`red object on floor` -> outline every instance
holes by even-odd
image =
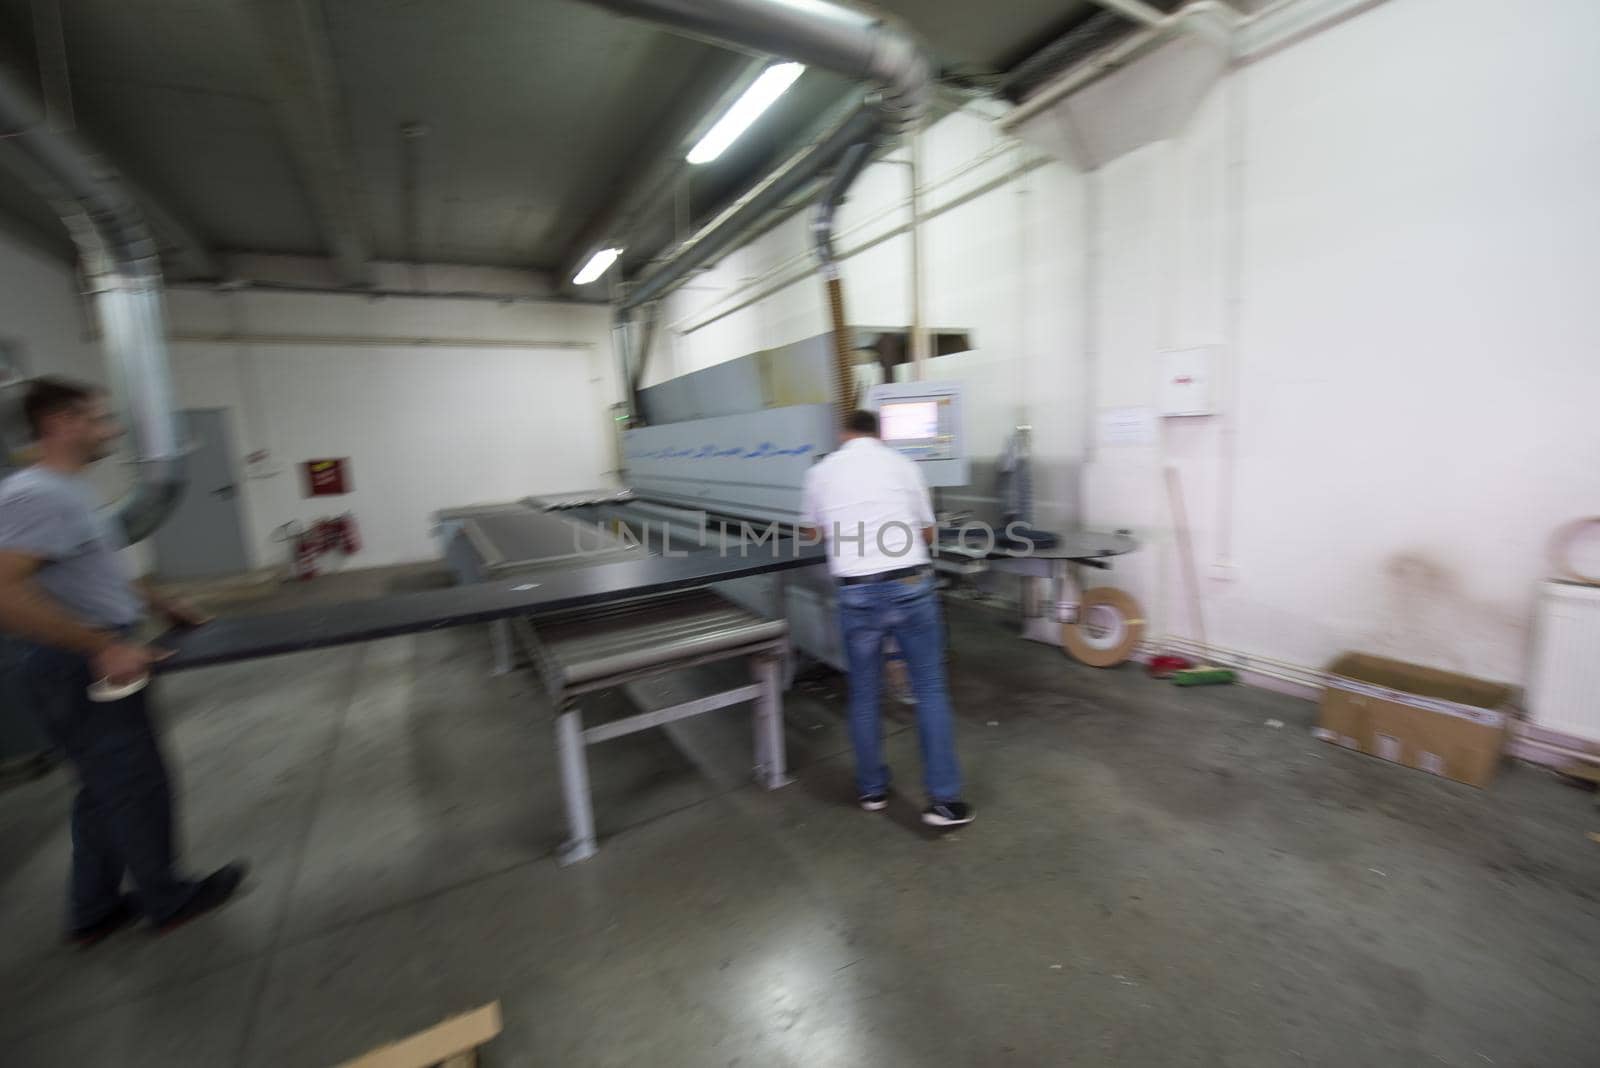
[[[333,520],[325,518],[319,518],[312,523],[311,531],[309,537],[315,552],[319,555],[333,551],[339,546],[339,533]]]
[[[339,548],[346,555],[352,555],[360,551],[361,543],[355,516],[350,511],[334,519],[339,535]]]
[[[308,581],[315,578],[317,573],[316,561],[321,549],[310,534],[302,533],[294,537],[294,576],[301,581]]]
[[[1187,658],[1182,656],[1169,654],[1163,654],[1153,657],[1150,661],[1147,668],[1148,674],[1153,678],[1163,679],[1171,677],[1175,672],[1194,666],[1193,662]]]

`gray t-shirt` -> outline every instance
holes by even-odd
[[[81,622],[101,627],[124,627],[136,623],[142,615],[144,603],[117,553],[124,547],[122,535],[111,520],[98,512],[98,498],[86,481],[36,466],[17,472],[0,483],[0,550],[24,554],[44,561],[35,577],[38,587]]]

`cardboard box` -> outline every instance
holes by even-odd
[[[1348,653],[1330,665],[1316,735],[1325,741],[1478,787],[1486,786],[1497,770],[1511,721],[1511,687],[1467,676],[1360,653]]]

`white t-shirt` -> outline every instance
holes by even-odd
[[[800,521],[820,529],[829,549],[829,572],[836,577],[862,576],[927,564],[930,559],[921,531],[935,522],[928,489],[915,463],[875,438],[853,438],[806,472]]]

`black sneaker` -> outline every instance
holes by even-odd
[[[230,899],[243,881],[247,868],[243,862],[234,862],[219,869],[200,881],[192,898],[174,914],[156,925],[158,933],[167,934],[188,922],[220,907]]]
[[[858,803],[861,809],[871,812],[884,810],[888,804],[888,795],[885,793],[863,794],[858,799]]]
[[[86,949],[98,944],[119,930],[136,922],[141,918],[141,914],[132,895],[123,895],[113,910],[100,920],[92,924],[72,929],[69,933],[69,939],[73,944]]]
[[[924,810],[921,818],[926,825],[937,827],[952,827],[972,823],[974,815],[969,805],[958,800],[948,802],[936,802]]]

